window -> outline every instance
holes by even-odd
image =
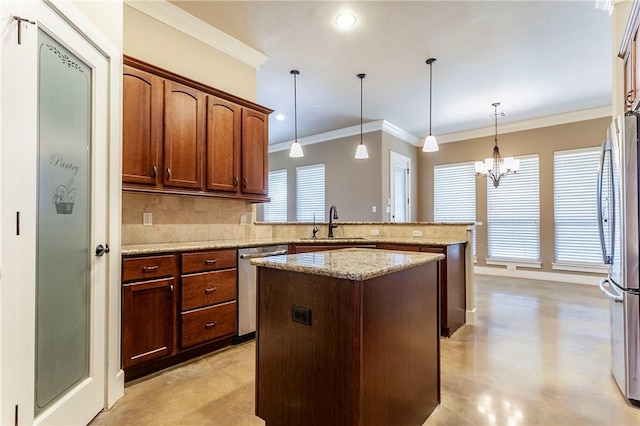
[[[555,252],[554,261],[559,263],[592,266],[604,266],[598,230],[596,197],[597,187],[597,176],[600,152],[599,147],[562,151],[554,152],[554,214],[555,236]]]
[[[520,157],[520,171],[514,175],[509,175],[500,180],[499,188],[494,188],[492,181],[487,178],[488,240],[488,255],[490,259],[494,259],[530,262],[539,262],[539,162],[538,155]]]
[[[270,202],[264,204],[264,222],[287,222],[287,170],[285,169],[278,170],[269,171],[268,180],[268,193],[271,200]]]
[[[324,221],[325,219],[325,164],[315,164],[296,168],[296,214],[298,222]]]
[[[474,163],[458,163],[456,164],[440,165],[434,167],[434,221],[439,222],[476,222],[476,181]],[[476,256],[476,236],[474,227],[473,236],[473,255]]]

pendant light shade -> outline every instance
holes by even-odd
[[[483,176],[491,179],[494,187],[497,188],[502,178],[507,175],[518,173],[519,170],[520,160],[510,157],[502,158],[499,149],[497,141],[497,119],[500,114],[497,111],[497,107],[501,104],[496,102],[491,105],[494,107],[495,127],[494,147],[491,157],[487,158],[483,161],[475,161],[475,171],[477,176]]]
[[[361,94],[360,98],[361,102],[360,115],[360,143],[357,148],[355,155],[355,159],[365,159],[369,158],[367,150],[366,145],[363,144],[363,80],[367,75],[362,73],[357,75],[357,78],[359,78],[361,83]]]
[[[299,158],[304,156],[301,145],[298,140],[297,125],[297,76],[301,73],[297,70],[291,70],[290,73],[294,78],[294,141],[291,146],[289,156],[295,158]]]
[[[434,58],[430,58],[425,61],[430,66],[429,93],[429,134],[426,138],[423,147],[423,152],[435,152],[439,150],[436,138],[432,134],[431,126],[432,122],[432,66],[437,60]]]

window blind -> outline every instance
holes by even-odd
[[[530,261],[539,261],[540,242],[539,233],[539,161],[538,154],[524,157],[520,157],[520,171],[514,175],[509,175],[500,180],[499,188],[494,188],[492,181],[487,178],[488,255],[490,259],[494,259]]]
[[[599,146],[591,148],[561,151],[554,152],[554,190],[555,262],[559,262],[597,266],[604,266],[598,230],[597,215],[597,176],[600,152]]]
[[[455,164],[440,165],[434,167],[434,221],[439,222],[476,222],[476,181],[474,163],[457,163]],[[476,236],[474,227],[473,236],[473,255],[476,256]]]
[[[264,222],[287,222],[287,169],[282,169],[278,170],[269,171],[268,178],[268,193],[271,200],[270,202],[264,204]]]
[[[302,166],[296,168],[296,216],[298,222],[310,222],[314,220],[320,222],[325,220],[325,164],[313,164],[315,165]]]

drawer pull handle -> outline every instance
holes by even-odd
[[[205,329],[209,329],[215,327],[217,323],[216,321],[212,321],[214,322],[206,323],[204,327]]]
[[[205,264],[209,265],[214,264],[218,263],[217,262],[217,259],[207,259],[206,261],[205,259]]]
[[[158,270],[158,266],[156,265],[154,266],[144,266],[143,268],[143,272],[152,272]]]
[[[217,289],[217,287],[212,287],[214,288],[206,288],[204,291],[205,294],[210,294],[216,291]]]

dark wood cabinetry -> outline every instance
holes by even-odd
[[[209,95],[207,102],[207,136],[206,141],[207,163],[207,190],[235,193],[239,190],[240,178],[241,128],[242,124],[241,120],[242,108],[237,104]]]
[[[125,368],[148,361],[168,356],[174,353],[174,325],[176,314],[176,304],[174,270],[175,261],[172,255],[125,259],[123,263],[122,314],[122,367]]]
[[[169,81],[165,81],[164,130],[164,185],[171,187],[201,189],[202,185],[202,155],[204,139],[204,126],[205,110],[204,95],[197,90]]]
[[[640,1],[634,0],[622,40],[621,46],[618,55],[624,62],[624,111],[632,110],[636,111],[640,106],[640,52],[638,52],[638,33],[640,26]]]
[[[161,154],[163,123],[163,80],[153,74],[125,65],[123,69],[123,140],[122,144],[123,154],[123,184],[139,184],[155,186],[159,183],[158,179],[161,166]]]
[[[123,257],[122,280],[122,366],[125,371],[125,379],[130,380],[194,357],[231,344],[231,338],[236,334],[237,296],[236,250],[208,250],[204,251],[142,256],[127,256]]]
[[[235,335],[237,318],[236,250],[215,250],[192,253],[182,253],[182,301],[181,324],[181,347],[185,348],[211,340]]]
[[[453,244],[444,246],[385,243],[378,243],[377,248],[381,249],[407,251],[417,251],[444,254],[446,259],[439,261],[439,270],[438,275],[440,290],[441,335],[449,337],[466,322],[466,310],[465,247],[466,243]]]
[[[243,130],[242,137],[242,186],[241,190],[243,194],[267,195],[268,154],[267,150],[268,140],[268,117],[266,114],[251,110],[243,109],[242,114],[242,126]]]
[[[289,244],[288,253],[293,254],[320,251],[334,250],[346,248],[376,248],[376,244],[370,244],[334,243],[319,244],[315,243],[295,243],[293,244]]]
[[[272,110],[132,58],[125,56],[124,60],[123,187],[123,191],[238,198],[254,201],[267,201],[268,153],[268,116]]]

